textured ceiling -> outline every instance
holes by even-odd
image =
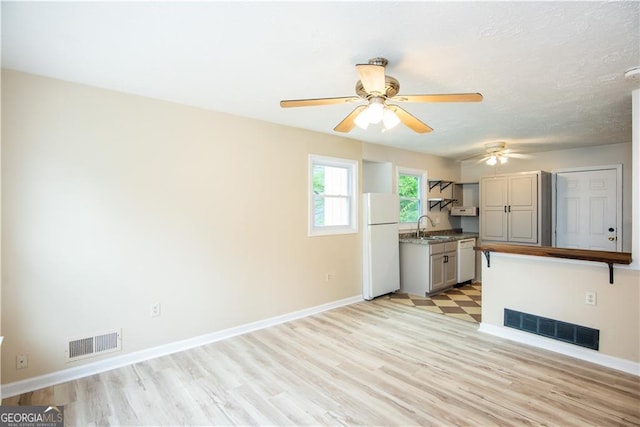
[[[404,108],[435,129],[432,133],[419,135],[402,126],[382,134],[379,129],[353,130],[347,137],[459,159],[484,151],[484,143],[505,140],[511,149],[527,152],[631,142],[631,92],[639,83],[624,78],[625,70],[640,65],[640,1],[611,2],[256,2],[2,2],[2,66],[8,68],[332,134],[334,126],[355,107],[351,104],[281,110],[280,99],[352,96],[357,77],[354,65],[380,55],[388,59],[387,73],[400,81],[400,94],[479,92],[485,96],[483,102],[467,104],[403,104]]]

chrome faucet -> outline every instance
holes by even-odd
[[[433,220],[426,214],[421,216],[420,216],[417,221],[416,238],[420,238],[420,223],[423,218],[427,218],[431,224],[432,227],[435,227],[435,224]]]

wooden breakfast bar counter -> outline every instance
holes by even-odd
[[[609,267],[609,283],[613,285],[613,264],[619,264],[628,265],[632,262],[631,253],[588,250],[533,246],[506,244],[483,244],[473,248],[477,251],[482,251],[487,260],[487,266],[490,267],[490,253],[493,252],[534,256],[558,258],[589,261],[606,263]]]

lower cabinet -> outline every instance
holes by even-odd
[[[457,242],[422,244],[400,242],[400,291],[416,295],[424,296],[435,293],[457,284]]]
[[[441,243],[429,245],[430,249],[430,283],[429,292],[434,292],[457,284],[457,243]]]

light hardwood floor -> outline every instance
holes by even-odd
[[[421,425],[522,425],[593,426],[640,425],[640,378],[585,362],[478,333],[476,324],[436,314],[381,298],[370,302],[363,302],[198,348],[7,399],[2,404],[65,405],[66,425],[371,425],[398,426]]]

